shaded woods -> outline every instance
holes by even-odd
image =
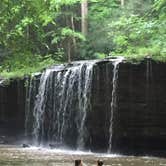
[[[109,55],[121,55],[126,56],[132,59],[137,58],[139,59],[148,55],[157,60],[165,60],[166,45],[165,44],[166,33],[165,27],[166,21],[166,0],[147,0],[146,2],[143,0],[95,0],[60,0],[62,1],[54,0],[16,0],[1,0],[0,5],[0,67],[1,77],[18,77],[38,71],[54,63],[69,62],[75,60],[86,59],[103,58]]]

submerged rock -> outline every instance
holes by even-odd
[[[31,146],[28,144],[23,143],[22,146],[24,148],[29,148]]]
[[[5,136],[0,136],[0,144],[7,144],[9,142],[7,141]]]

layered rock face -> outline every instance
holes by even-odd
[[[166,64],[162,63],[158,63],[148,60],[136,65],[127,63],[121,64],[119,72],[118,97],[118,104],[117,111],[115,117],[114,141],[113,145],[116,152],[128,153],[133,154],[159,154],[159,151],[165,151],[166,146],[165,142],[166,138],[166,121],[165,117],[166,113],[166,73],[163,71],[166,71]]]
[[[24,131],[25,111],[25,93],[24,80],[13,80],[15,81],[11,81],[10,84],[6,85],[0,85],[0,142],[3,143],[15,143],[16,141],[21,139],[24,135]]]
[[[44,126],[38,126],[38,131],[41,127],[44,136],[43,138],[47,141],[51,140],[51,144],[54,140],[54,136],[59,141],[61,138],[49,133],[57,132],[56,126],[63,127],[60,123],[69,124],[65,127],[64,134],[62,131],[62,140],[65,140],[65,144],[70,147],[78,148],[79,139],[80,136],[84,138],[82,143],[84,149],[101,152],[108,152],[127,154],[148,154],[163,155],[166,148],[166,64],[157,62],[148,59],[136,64],[126,62],[120,63],[118,70],[118,75],[117,80],[113,82],[114,77],[115,67],[111,61],[99,61],[93,64],[93,70],[88,70],[88,65],[83,65],[83,68],[65,69],[59,73],[56,71],[45,78],[46,85],[41,85],[50,88],[42,94],[46,96],[44,99],[41,92],[39,95],[40,80],[42,79],[39,78],[31,82],[31,90],[35,92],[31,96],[31,103],[29,103],[29,122],[25,127],[30,132],[34,131],[34,124],[35,115],[33,111],[37,111],[39,109],[34,106],[37,96],[41,98],[46,104],[40,103],[43,101],[38,101],[42,107],[43,113],[41,122],[39,117],[37,118],[38,124]],[[8,86],[4,87],[0,86],[0,124],[0,135],[14,135],[20,137],[20,134],[24,135],[24,126],[26,118],[25,107],[30,100],[27,101],[25,92],[26,88],[24,85],[26,81],[14,81]],[[85,90],[85,85],[88,79],[85,75],[89,71],[93,71],[91,78],[91,82],[87,84],[90,88],[90,91]],[[64,103],[65,109],[58,109],[58,103],[60,104]],[[87,108],[87,113],[83,112],[80,114],[76,111],[82,111],[82,107]],[[56,92],[65,99],[65,97],[68,101],[60,99],[59,100]],[[75,87],[75,90],[71,90],[67,85],[70,83],[71,88]],[[57,81],[63,81],[65,88],[63,88],[63,84]],[[51,94],[52,92],[56,99],[55,101]],[[65,110],[65,116],[60,110]],[[79,69],[83,73],[79,75]],[[84,83],[80,85],[79,80]],[[86,96],[82,96],[85,91]],[[72,81],[75,77],[76,81]],[[112,85],[116,83],[116,87]],[[111,113],[111,109],[113,109],[113,113]],[[38,135],[38,139],[42,136]],[[84,86],[84,89],[79,89]],[[42,119],[44,115],[46,118]],[[79,121],[83,123],[78,124]],[[57,115],[54,117],[54,113]],[[49,120],[54,119],[54,121]]]

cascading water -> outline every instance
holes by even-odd
[[[149,103],[148,99],[149,101],[148,97],[150,92],[150,84],[152,81],[153,76],[152,75],[152,62],[150,58],[151,57],[147,57],[146,68],[146,102]]]
[[[35,74],[31,76],[32,77],[26,79],[26,94],[25,111],[25,136],[27,137],[31,135],[32,134],[33,126],[32,128],[33,122],[33,113],[34,101],[36,100],[36,96],[38,92],[38,84],[37,77],[39,77],[41,73],[35,73]]]
[[[85,74],[85,80],[84,82],[81,75],[79,75],[79,88],[78,92],[79,104],[79,110],[83,110],[78,113],[81,115],[77,116],[81,118],[81,123],[77,122],[78,130],[79,128],[79,133],[78,137],[77,146],[79,149],[83,149],[85,145],[85,137],[86,133],[85,128],[85,122],[87,114],[87,110],[91,109],[91,104],[90,100],[91,96],[92,77],[93,71],[93,63],[92,63],[87,66]]]
[[[34,96],[32,88],[29,88],[27,97],[28,102],[27,111],[26,123],[25,127],[29,127],[28,126],[31,121],[33,124],[33,135],[36,142],[40,144],[46,142],[57,143],[64,144],[66,137],[70,137],[70,135],[76,139],[77,144],[77,148],[81,149],[85,147],[86,133],[86,128],[85,124],[87,113],[87,111],[91,109],[90,103],[91,95],[92,77],[93,67],[96,61],[82,62],[76,63],[72,66],[67,67],[63,66],[55,66],[54,68],[48,69],[41,75],[40,80],[39,86],[34,104],[32,107],[30,100],[30,96]],[[29,116],[29,112],[33,112],[33,118]],[[33,79],[30,83],[30,87],[33,83]],[[72,135],[74,133],[78,133],[76,135]]]
[[[123,58],[124,57],[120,57],[116,59],[113,62],[113,74],[112,85],[113,83],[112,92],[111,108],[111,109],[110,127],[109,128],[109,143],[108,152],[109,154],[112,150],[112,140],[113,132],[114,116],[114,112],[116,111],[117,105],[117,90],[118,76],[119,64],[122,62]]]
[[[5,82],[0,76],[0,84],[2,87],[4,82]]]
[[[91,104],[93,69],[97,61],[85,61],[81,62],[75,62],[74,64],[67,66],[56,66],[52,68],[45,70],[40,77],[40,81],[34,78],[30,81],[29,86],[27,98],[27,112],[26,123],[25,127],[28,128],[29,133],[31,131],[34,139],[37,144],[50,143],[57,143],[63,145],[73,144],[79,149],[84,149],[89,134],[86,126],[87,112],[91,110]],[[113,85],[112,91],[111,110],[111,114],[109,130],[109,143],[108,152],[111,152],[112,148],[112,141],[114,118],[114,112],[116,111],[117,103],[117,89],[118,73],[119,65],[123,58],[119,58],[106,61],[111,61],[113,65],[113,77],[112,81]],[[37,90],[31,88],[35,85],[37,88],[38,86]]]
[[[26,112],[25,113],[25,136],[28,136],[28,132],[29,134],[28,129],[28,121],[30,114],[29,110],[30,112],[30,107],[31,103],[30,105],[31,100],[31,96],[30,96],[32,92],[32,78],[29,79],[28,77],[26,84],[26,100],[25,105],[26,103],[25,108]]]
[[[46,72],[43,73],[40,80],[39,90],[36,101],[35,100],[34,113],[33,111],[35,119],[34,132],[35,137],[37,141],[40,141],[39,135],[41,135],[41,137],[43,137],[45,133],[44,132],[44,125],[43,127],[44,123],[44,114],[46,107],[47,93],[49,89],[48,84],[46,84],[46,83],[48,79],[52,73],[53,71],[51,69],[47,69]]]

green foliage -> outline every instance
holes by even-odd
[[[110,23],[109,25],[111,32],[108,33],[108,34],[115,46],[114,52],[118,54],[137,54],[152,55],[152,56],[165,54],[165,36],[166,38],[165,28],[166,24],[162,22],[162,26],[158,21],[154,20],[148,20],[141,18],[137,16],[130,16],[129,18],[123,17],[121,17],[118,21]]]
[[[19,0],[17,1],[13,0],[9,1],[2,0],[0,3],[2,9],[0,12],[0,22],[1,20],[0,29],[0,45],[6,48],[12,52],[26,52],[28,51],[34,54],[43,54],[53,53],[52,49],[54,46],[54,53],[58,47],[59,48],[60,43],[64,36],[65,30],[70,30],[70,36],[81,39],[82,40],[83,38],[80,33],[76,32],[69,27],[65,23],[68,16],[74,13],[70,11],[70,6],[74,5],[80,1],[76,0],[60,0],[62,1],[49,0],[45,1],[41,0]],[[66,7],[68,12],[65,12],[64,7]]]
[[[164,12],[165,12],[166,8],[166,0],[155,0],[154,7],[157,11]]]
[[[56,63],[51,57],[50,55],[45,56],[44,58],[39,55],[33,55],[29,53],[25,54],[21,53],[17,53],[17,54],[12,55],[12,57],[10,56],[5,59],[3,64],[0,69],[0,74],[2,77],[9,78],[22,77],[26,75],[28,75],[35,72],[38,72],[44,68],[45,68],[55,63]]]
[[[113,55],[122,55],[131,58],[131,57],[141,59],[146,56],[149,55],[156,59],[160,59],[157,57],[162,57],[161,59],[166,59],[166,46],[165,42],[166,38],[166,0],[154,0],[156,1],[148,0],[146,2],[143,0],[138,1],[136,0],[125,0],[124,7],[120,6],[120,1],[102,1],[94,0],[91,4],[89,15],[90,23],[90,31],[88,39],[90,44],[88,51],[94,53],[92,54],[97,56],[98,52],[102,52],[107,55],[111,53]]]
[[[61,32],[62,38],[62,39],[69,38],[73,38],[73,37],[77,39],[79,39],[83,41],[85,41],[85,37],[80,33],[73,30],[69,28],[62,28]]]
[[[140,17],[145,15],[145,13],[149,12],[151,9],[152,4],[153,0],[125,0],[125,4],[123,10],[123,14],[127,16],[135,15],[139,15]]]
[[[13,76],[13,72],[18,72],[18,76],[19,75],[33,71],[41,69],[44,67],[53,63],[53,60],[56,61],[66,60],[66,40],[70,39],[78,41],[86,39],[82,35],[71,26],[70,20],[72,15],[73,21],[77,20],[77,10],[75,11],[79,2],[79,0],[63,0],[59,1],[55,0],[32,0],[0,0],[0,37],[0,48],[6,51],[5,56],[1,57],[1,75],[7,75],[11,73]],[[48,59],[47,55],[51,56]]]
[[[109,24],[110,19],[114,19],[119,15],[118,6],[118,2],[115,0],[108,0],[110,1],[102,0],[92,0],[90,1],[89,14],[89,35],[87,39],[89,43],[89,48],[94,49],[90,52],[96,53],[94,52],[102,52],[106,54],[108,54],[111,48],[113,47],[112,44],[109,39],[107,34],[109,31],[108,22]]]
[[[81,29],[81,17],[80,4],[83,0],[1,0],[0,4],[0,68],[1,76],[11,77],[18,76],[41,70],[48,65],[50,65],[58,61],[67,61],[67,55],[72,56],[72,59],[84,59],[103,58],[111,54],[114,55],[123,55],[130,59],[141,59],[148,55],[157,60],[162,60],[166,59],[166,0],[125,0],[124,6],[120,5],[120,0],[89,0],[88,17],[89,32],[86,38],[80,33]]]

